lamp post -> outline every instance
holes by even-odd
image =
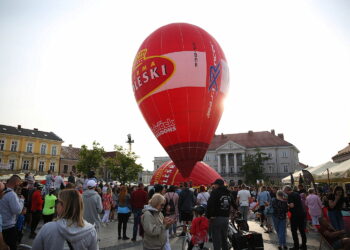
[[[129,144],[129,151],[130,153],[132,149],[132,145],[134,142],[134,140],[132,140],[131,134],[129,134],[127,135],[128,139],[128,140],[125,142]]]

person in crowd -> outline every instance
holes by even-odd
[[[260,190],[260,192],[257,197],[257,200],[259,204],[260,222],[260,226],[262,227],[264,226],[264,222],[266,218],[265,217],[265,206],[268,205],[266,204],[271,202],[271,200],[270,193],[267,191],[266,186],[262,186]]]
[[[242,184],[241,188],[242,188],[239,192],[238,190],[237,199],[237,205],[239,205],[239,210],[244,220],[247,221],[249,209],[249,201],[251,197],[251,195],[246,185]]]
[[[50,170],[49,169],[45,178],[45,194],[49,194],[50,188],[54,187],[54,180],[55,180],[52,174],[52,171]]]
[[[211,193],[208,201],[207,210],[207,216],[210,220],[214,250],[219,250],[221,249],[228,250],[227,241],[228,228],[230,212],[231,208],[235,207],[230,191],[226,188],[222,179],[217,179],[213,184],[215,189]],[[248,193],[250,191],[246,190]]]
[[[18,240],[17,237],[16,220],[17,216],[21,213],[24,206],[24,196],[19,196],[13,191],[19,186],[21,182],[21,178],[17,175],[12,175],[9,179],[6,184],[6,188],[3,192],[3,196],[0,200],[0,209],[2,217],[2,231],[3,237],[7,245],[9,246],[10,250],[16,250],[17,248],[16,244]]]
[[[54,190],[52,187],[50,190],[50,193],[45,195],[44,199],[43,218],[44,224],[52,221],[55,213],[55,206],[57,198],[54,194]]]
[[[180,215],[180,221],[182,221],[185,225],[190,224],[193,218],[192,210],[195,205],[196,201],[194,194],[191,190],[189,190],[188,184],[189,183],[185,182],[184,187],[179,196],[178,207]],[[185,236],[186,231],[186,227],[184,226],[181,236]]]
[[[201,205],[198,205],[193,208],[195,217],[192,222],[191,224],[191,228],[190,232],[192,237],[190,243],[188,247],[188,250],[192,250],[193,246],[198,245],[199,249],[203,249],[204,245],[208,240],[208,236],[209,222],[207,218],[205,216],[205,212],[206,208]]]
[[[77,174],[77,179],[76,177],[75,184],[78,186],[79,185],[83,186],[84,184],[84,179],[85,178],[81,177],[81,174]]]
[[[87,185],[90,180],[92,180],[97,183],[97,180],[95,176],[95,172],[92,170],[90,170],[87,175],[88,176],[84,176],[84,179],[83,190],[87,190],[88,188],[88,186]]]
[[[112,199],[112,192],[111,188],[108,187],[106,191],[103,195],[103,204],[104,214],[102,219],[102,223],[109,223],[109,218],[112,205],[113,200]]]
[[[163,195],[159,193],[155,193],[149,201],[149,205],[146,205],[143,211],[143,215],[141,218],[141,223],[144,229],[143,248],[144,250],[163,249],[167,241],[167,230],[174,221],[173,219],[168,217],[164,217],[161,211],[162,211],[165,205],[166,201]]]
[[[253,187],[251,187],[250,190],[249,190],[252,197],[257,197],[257,193],[255,188]]]
[[[299,184],[298,187],[298,192],[299,194],[306,193],[306,191],[305,187],[301,184]]]
[[[337,186],[334,190],[328,197],[328,206],[329,204],[328,211],[328,216],[332,225],[334,229],[339,230],[343,230],[344,228],[344,223],[343,219],[342,212],[341,212],[344,205],[345,200],[344,195],[344,190],[341,186]]]
[[[276,198],[273,199],[271,203],[273,208],[273,221],[276,232],[278,237],[279,245],[278,250],[287,249],[286,240],[286,215],[288,211],[288,204],[286,200],[284,199],[284,195],[282,191],[280,189],[276,194]]]
[[[209,200],[210,194],[205,190],[205,186],[201,185],[199,189],[199,192],[197,196],[197,205],[201,205],[205,207],[207,206],[208,198]]]
[[[130,199],[132,210],[134,217],[133,234],[132,241],[136,241],[137,237],[137,232],[140,226],[141,222],[142,210],[147,203],[148,201],[147,192],[144,191],[144,187],[143,183],[139,183],[138,185],[138,189],[132,192],[131,195],[131,201]]]
[[[343,230],[337,230],[333,228],[326,218],[322,217],[318,220],[320,225],[319,231],[325,238],[333,248],[334,249],[350,249],[350,238],[346,236],[346,232]]]
[[[97,235],[95,227],[83,219],[83,213],[84,207],[82,197],[79,192],[73,189],[66,189],[59,193],[57,205],[57,214],[59,220],[47,223],[42,227],[33,243],[32,250],[64,250],[64,244],[66,241],[71,249],[88,250],[98,250]]]
[[[259,207],[259,205],[257,201],[256,202],[256,197],[251,197],[251,201],[249,205],[249,209],[248,218],[250,219],[254,219],[256,218],[255,214],[257,211]]]
[[[0,212],[0,250],[8,250],[9,248],[9,246],[5,243],[2,232],[2,227],[3,225],[2,216]],[[1,181],[0,183],[0,199],[2,198],[4,194],[5,186]]]
[[[288,202],[289,210],[291,214],[290,223],[294,246],[292,249],[299,249],[306,250],[307,248],[307,240],[305,232],[305,224],[306,214],[303,207],[299,193],[295,192],[294,193],[292,189],[289,185],[284,187],[284,191],[288,196]],[[302,239],[302,245],[300,246],[299,247],[298,229]]]
[[[100,222],[100,218],[99,215],[102,211],[102,203],[101,198],[98,193],[94,190],[97,184],[94,180],[89,180],[87,184],[87,190],[83,192],[83,196],[84,210],[84,219],[91,224],[95,226],[97,231],[99,231]]]
[[[41,184],[36,183],[34,186],[35,188],[35,190],[32,197],[31,210],[32,215],[31,230],[29,238],[35,238],[36,234],[35,231],[40,221],[42,213],[43,204],[43,200],[41,195],[42,189],[42,188]]]
[[[54,185],[57,195],[60,190],[65,188],[64,178],[64,174],[62,173],[61,175],[57,175],[55,178],[54,183]]]
[[[115,219],[115,212],[117,208],[117,203],[118,191],[118,187],[116,186],[115,185],[112,189],[112,207],[110,215],[110,221],[114,221]]]
[[[265,205],[264,216],[265,214],[266,228],[265,233],[273,233],[273,209],[272,204],[271,204],[273,199],[276,199],[274,198],[270,200],[272,201],[270,202],[266,202]]]
[[[165,215],[170,218],[174,219],[174,223],[170,226],[169,231],[169,236],[172,237],[170,238],[175,237],[176,233],[177,220],[179,215],[178,204],[179,196],[175,191],[175,186],[171,185],[164,196],[166,199]]]
[[[117,201],[118,210],[118,240],[121,239],[126,240],[130,239],[126,234],[127,228],[127,224],[130,214],[131,210],[131,206],[130,201],[131,198],[129,194],[125,185],[122,185],[120,189],[120,193],[119,193]],[[122,226],[123,228],[123,239],[121,235],[122,231]]]
[[[34,188],[35,178],[30,172],[29,172],[25,174],[25,182],[27,182],[28,186],[27,185],[28,189],[30,189]]]
[[[311,187],[308,191],[309,195],[306,198],[306,203],[305,203],[309,210],[309,213],[311,217],[313,226],[318,226],[319,224],[319,219],[322,215],[322,210],[323,208],[321,200],[319,196],[315,194],[315,190],[312,188]]]
[[[74,172],[71,171],[69,177],[68,178],[68,182],[74,184],[76,184],[75,175],[74,177]]]
[[[20,244],[23,236],[23,231],[25,223],[25,217],[27,210],[27,208],[25,207],[23,207],[22,212],[21,214],[17,216],[16,226],[17,232],[17,240],[18,244]]]

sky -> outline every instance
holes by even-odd
[[[217,40],[225,53],[230,71],[230,89],[225,102],[225,110],[215,134],[274,130],[284,134],[285,139],[300,149],[299,160],[305,164],[315,166],[327,161],[350,142],[349,90],[350,75],[350,0],[322,1],[260,1],[117,1],[98,1],[78,0],[42,1],[0,0],[0,124],[15,126],[19,124],[24,128],[52,131],[64,140],[64,144],[79,147],[83,144],[91,146],[93,141],[97,141],[107,150],[112,150],[115,144],[126,147],[127,134],[131,134],[134,140],[133,149],[145,169],[153,170],[153,157],[167,155],[150,130],[139,110],[132,91],[131,78],[132,63],[139,47],[147,36],[161,26],[175,22],[187,22],[203,28]]]

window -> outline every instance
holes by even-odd
[[[14,170],[15,166],[15,160],[11,159],[10,161],[9,159],[10,169],[13,170]]]
[[[272,158],[272,153],[268,153],[268,156],[271,160]]]
[[[273,167],[271,165],[267,168],[269,168],[269,173],[273,173]]]
[[[230,173],[234,173],[234,167],[230,167]]]
[[[28,153],[32,153],[33,147],[33,143],[28,143],[27,146],[27,151]]]
[[[56,163],[52,162],[50,164],[50,170],[53,172],[55,172],[55,164]]]
[[[284,165],[284,172],[287,173],[289,172],[288,165]]]
[[[52,152],[51,152],[54,157],[57,153],[57,146],[52,146]]]
[[[39,164],[39,171],[42,172],[44,171],[44,167],[45,163],[44,161],[40,161]]]
[[[16,152],[17,150],[18,142],[16,141],[12,141],[11,146],[11,151]]]
[[[68,172],[68,165],[64,165],[64,169],[63,172],[66,173]]]
[[[47,148],[46,144],[42,144],[41,147],[41,154],[46,154],[46,146]]]
[[[5,145],[5,140],[1,139],[0,142],[0,151],[4,151]]]
[[[209,155],[206,155],[205,157],[205,161],[210,161],[210,159]]]
[[[239,153],[237,155],[236,153],[237,166],[243,166],[243,160],[242,155],[243,154]]]
[[[23,163],[22,169],[24,170],[28,170],[29,168],[29,160],[24,160]]]
[[[283,151],[282,153],[282,157],[285,158],[287,158],[287,152]]]
[[[76,172],[76,167],[74,166],[72,166],[72,170],[75,174]]]

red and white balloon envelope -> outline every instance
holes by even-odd
[[[184,178],[179,171],[175,166],[175,165],[172,161],[168,161],[155,171],[150,182],[151,185],[157,184],[168,185],[174,185],[178,186],[182,183],[187,182],[191,182],[193,186],[208,185],[212,184],[216,179],[222,178],[216,171],[204,162],[197,162],[194,167],[192,172],[189,177]]]
[[[223,111],[223,100],[228,90],[229,84],[229,75],[227,63],[223,52],[216,40],[204,30],[194,25],[183,23],[174,23],[159,28],[146,38],[137,52],[132,69],[132,84],[136,100],[145,119],[154,134],[184,177],[188,177],[197,161],[202,160],[214,135]]]

